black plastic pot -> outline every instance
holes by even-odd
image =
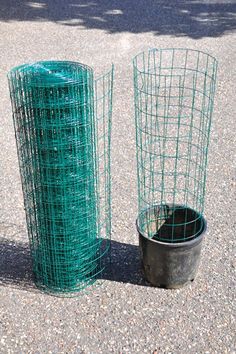
[[[161,241],[155,238],[149,238],[146,232],[142,231],[139,223],[139,219],[137,219],[137,228],[139,235],[139,243],[141,251],[142,263],[145,279],[155,286],[167,288],[179,288],[192,281],[193,281],[196,275],[200,260],[200,256],[203,238],[206,230],[206,220],[201,216],[199,216],[198,231],[193,238],[189,238],[188,240],[179,242]],[[188,210],[195,215],[200,215],[188,207]]]

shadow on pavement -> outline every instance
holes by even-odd
[[[0,238],[0,286],[9,286],[24,290],[36,292],[39,291],[34,284],[33,278],[31,257],[28,243],[24,243],[11,241],[5,238]],[[104,273],[99,278],[107,280],[125,283],[129,283],[143,286],[148,285],[143,278],[141,271],[139,250],[138,246],[111,241],[111,260],[109,253],[103,261],[105,268]]]
[[[107,264],[106,265],[105,270],[102,275],[102,278],[105,279],[118,282],[127,283],[144,286],[148,284],[144,279],[142,274],[139,247],[134,245],[117,242],[112,240],[111,243],[111,253],[110,251],[111,259],[111,263],[110,261],[109,254],[106,259]]]
[[[89,1],[85,0],[37,0],[33,1],[1,0],[0,9],[0,21],[50,21],[69,26],[77,26],[82,29],[97,29],[104,30],[110,33],[128,32],[133,33],[141,33],[152,32],[156,35],[186,36],[197,39],[204,37],[216,37],[235,30],[236,28],[236,4],[234,0],[138,0],[134,1],[126,0],[93,0]]]
[[[6,286],[10,285],[24,290],[33,290],[37,291],[33,281],[32,265],[29,247],[28,243],[23,243],[19,242],[11,241],[5,238],[0,238],[0,285]]]

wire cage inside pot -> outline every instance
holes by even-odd
[[[198,236],[202,231],[204,227],[203,217],[205,193],[207,160],[211,122],[214,99],[217,68],[217,62],[212,56],[196,50],[184,49],[153,49],[135,56],[133,61],[134,77],[134,100],[135,106],[136,140],[138,187],[139,217],[137,221],[139,229],[144,236],[156,240],[172,243],[190,240]]]
[[[33,269],[37,286],[47,291],[64,294],[79,291],[94,283],[103,269],[101,258],[108,251],[111,226],[110,146],[112,101],[113,70],[94,81],[93,70],[87,66],[79,63],[66,61],[49,61],[25,65],[12,69],[8,76],[19,162],[21,175],[28,232],[33,263]]]

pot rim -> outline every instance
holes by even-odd
[[[181,242],[174,242],[172,243],[153,239],[146,236],[141,230],[138,223],[139,223],[139,218],[140,214],[147,210],[152,208],[158,206],[158,204],[147,208],[139,213],[139,214],[136,220],[136,227],[139,234],[141,236],[147,240],[156,244],[160,244],[160,245],[172,248],[183,247],[190,247],[195,244],[201,241],[207,229],[207,222],[204,216],[199,214],[197,211],[189,207],[183,206],[185,205],[176,204],[176,206],[183,207],[187,208],[200,215],[202,222],[203,220],[203,225],[201,233],[197,236],[192,239],[183,241]]]

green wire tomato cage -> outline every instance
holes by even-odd
[[[133,61],[134,77],[134,92],[136,135],[139,213],[137,221],[138,227],[142,234],[151,239],[172,243],[186,241],[196,238],[202,231],[204,227],[203,217],[205,193],[207,158],[217,70],[217,61],[212,56],[196,50],[184,49],[153,49],[135,56]]]
[[[111,228],[111,197],[110,156],[113,70],[95,81],[92,69],[79,63],[66,61],[46,61],[22,66],[12,69],[8,76],[18,154],[22,183],[27,224],[36,285],[46,291],[65,294],[82,290],[93,284],[103,270],[102,258],[108,250]]]

